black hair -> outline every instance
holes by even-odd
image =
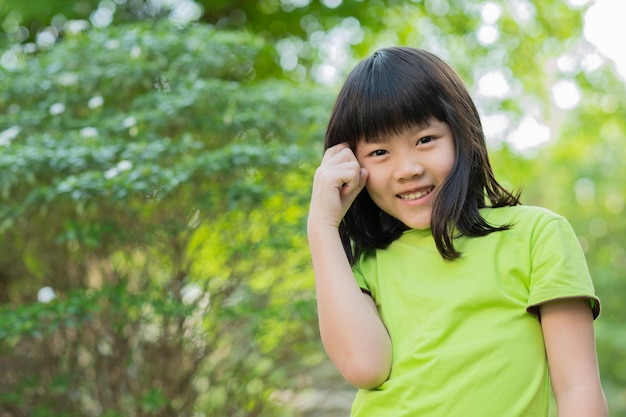
[[[346,80],[339,94],[330,118],[325,140],[326,149],[345,141],[355,152],[358,141],[376,141],[387,135],[398,134],[415,125],[425,125],[433,117],[449,125],[454,136],[455,164],[433,201],[430,229],[438,250],[444,259],[453,260],[461,256],[454,246],[454,238],[462,235],[474,237],[509,229],[510,225],[491,226],[481,215],[479,209],[486,207],[500,207],[520,204],[519,193],[513,194],[497,183],[490,164],[479,114],[468,92],[459,76],[445,61],[426,51],[407,47],[393,47],[379,50],[356,66]],[[402,234],[408,227],[379,208],[364,189],[357,197],[340,224],[339,230],[343,246],[352,265],[365,250],[385,248]]]

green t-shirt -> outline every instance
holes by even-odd
[[[595,318],[599,313],[600,304],[596,297],[583,254],[574,231],[565,219],[545,209],[527,206],[481,210],[486,220],[493,225],[511,224],[511,230],[492,233],[484,237],[455,239],[455,247],[463,256],[455,261],[444,261],[436,248],[430,230],[409,230],[386,249],[369,252],[354,267],[355,276],[360,286],[371,293],[390,335],[393,348],[392,367],[389,379],[378,388],[358,391],[352,410],[352,417],[548,417],[551,397],[547,362],[537,306],[549,300],[571,297],[589,297]]]

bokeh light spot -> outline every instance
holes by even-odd
[[[570,109],[574,108],[579,104],[581,97],[580,91],[578,86],[572,81],[567,80],[563,80],[556,83],[552,88],[552,95],[554,102],[556,106],[562,109]]]

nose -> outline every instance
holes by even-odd
[[[394,174],[395,180],[409,180],[419,176],[424,173],[424,166],[417,156],[409,152],[407,152],[400,155],[396,155],[397,159],[396,168]]]

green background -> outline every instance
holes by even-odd
[[[466,82],[487,122],[501,120],[500,128],[487,131],[496,176],[511,189],[523,188],[523,203],[544,206],[568,217],[578,235],[604,308],[596,327],[601,375],[613,417],[626,416],[626,310],[621,302],[626,291],[625,157],[626,99],[624,84],[608,61],[582,36],[586,6],[572,7],[561,1],[489,2],[500,14],[491,24],[483,1],[332,1],[282,0],[243,1],[43,0],[25,2],[0,0],[0,405],[2,416],[344,416],[353,392],[330,365],[319,343],[311,268],[306,245],[305,224],[312,175],[320,159],[325,126],[341,80],[358,60],[381,46],[399,44],[427,48],[448,60]],[[565,110],[555,106],[551,87],[564,80],[581,95],[577,105]],[[518,149],[537,140],[537,131],[512,141],[528,116],[548,129],[550,142]],[[492,96],[481,94],[481,79],[494,71],[507,83]],[[478,33],[487,24],[499,34],[494,43],[480,43]],[[54,292],[54,301],[37,301],[47,292]]]

